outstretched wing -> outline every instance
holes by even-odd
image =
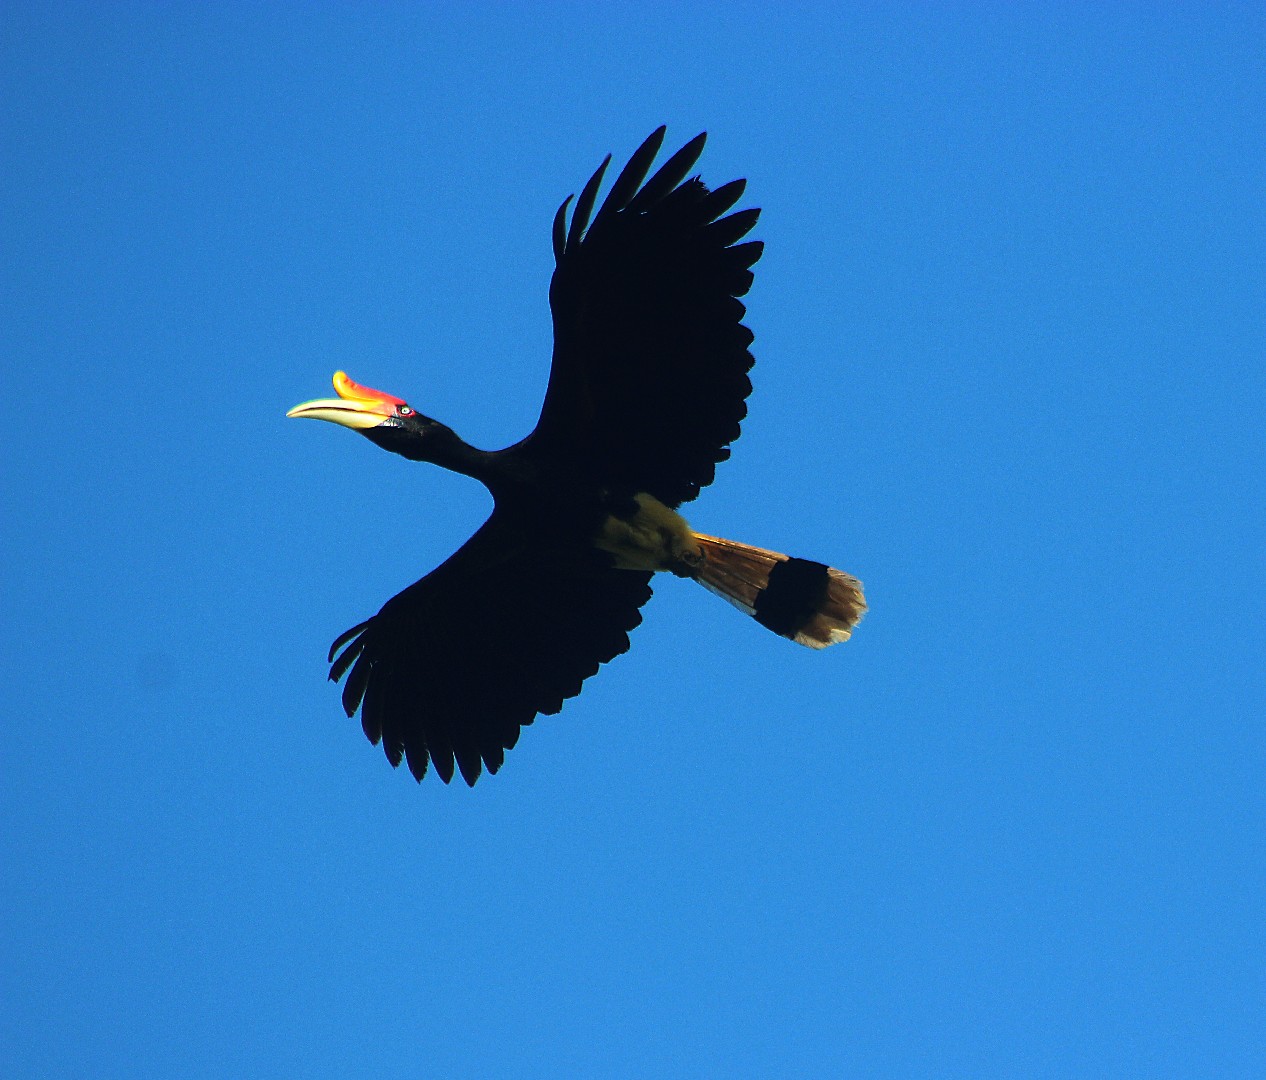
[[[568,227],[565,201],[554,221],[555,270],[550,291],[555,337],[553,366],[540,420],[530,439],[532,449],[588,460],[603,486],[626,493],[646,490],[671,507],[693,498],[713,479],[715,464],[729,456],[728,444],[738,437],[750,388],[752,334],[741,322],[746,310],[742,302],[763,246],[760,242],[737,243],[754,226],[760,210],[748,209],[724,216],[741,196],[746,182],[738,179],[711,192],[698,178],[685,179],[702,151],[706,135],[697,136],[643,183],[665,135],[662,126],[632,156],[590,224],[590,217],[609,156],[582,191]]]
[[[404,760],[420,782],[430,761],[446,784],[454,777],[454,765],[472,786],[484,767],[495,774],[524,727],[539,713],[554,714],[602,664],[629,648],[628,632],[641,621],[639,608],[650,597],[649,574],[612,569],[598,550],[560,537],[545,539],[499,508],[474,536],[440,567],[387,602],[375,617],[343,634],[330,649],[332,681],[348,675],[341,699],[349,718],[360,708],[363,729],[374,744],[380,742],[394,767]]]

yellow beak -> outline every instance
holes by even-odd
[[[402,399],[356,384],[341,370],[333,376],[333,385],[339,397],[335,399],[317,399],[300,404],[289,410],[286,415],[293,418],[310,418],[324,420],[357,430],[367,430],[378,426],[396,414],[397,407],[404,404]]]

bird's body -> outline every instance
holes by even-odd
[[[492,516],[454,556],[334,642],[330,678],[346,680],[342,699],[349,717],[359,708],[366,734],[421,779],[430,761],[446,783],[458,771],[472,785],[483,767],[495,773],[523,727],[539,713],[555,713],[602,664],[625,650],[657,570],[695,579],[781,635],[816,648],[846,639],[865,608],[858,581],[825,565],[695,533],[676,509],[710,482],[746,412],[751,334],[740,320],[761,244],[740,241],[756,222],[756,209],[726,214],[742,194],[743,180],[710,191],[698,178],[684,179],[703,149],[702,134],[645,179],[665,133],[661,127],[635,152],[590,223],[606,163],[584,187],[568,225],[565,201],[554,221],[555,274],[549,291],[555,326],[554,362],[539,422],[528,438],[501,451],[479,451],[399,399],[358,385],[339,372],[334,379],[339,398],[311,402],[290,411],[354,428],[385,449],[457,471],[484,482],[495,499]]]

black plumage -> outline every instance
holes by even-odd
[[[738,437],[750,386],[752,332],[740,323],[747,310],[739,299],[752,285],[751,267],[763,253],[760,241],[735,245],[755,224],[760,211],[746,210],[721,218],[744,193],[741,179],[711,193],[698,177],[682,182],[702,151],[705,136],[696,137],[637,190],[664,136],[662,127],[645,142],[618,178],[586,233],[583,228],[606,163],[583,190],[563,243],[566,201],[559,210],[554,228],[556,267],[550,290],[555,339],[553,364],[541,418],[525,446],[560,457],[586,453],[601,483],[613,491],[647,491],[672,508],[693,498],[713,479],[715,465],[729,456],[728,444]]]
[[[569,198],[559,209],[552,228],[556,267],[549,290],[555,337],[552,371],[539,420],[530,436],[503,451],[479,451],[400,400],[335,376],[339,397],[300,406],[291,411],[352,426],[384,448],[481,479],[494,496],[494,512],[476,534],[440,567],[387,602],[375,616],[339,637],[331,650],[331,680],[346,678],[342,704],[350,717],[359,709],[366,735],[421,780],[430,762],[445,783],[458,771],[472,785],[484,768],[494,773],[535,715],[555,713],[602,664],[626,650],[657,568],[697,578],[780,633],[816,646],[844,639],[864,608],[860,590],[849,600],[847,625],[837,617],[805,639],[807,621],[821,605],[819,596],[761,598],[771,572],[786,556],[697,535],[672,511],[710,483],[746,413],[753,334],[741,322],[761,243],[741,242],[758,220],[757,209],[730,212],[745,190],[741,179],[710,191],[698,177],[687,178],[704,147],[704,134],[690,141],[647,179],[665,135],[662,127],[643,143],[597,204],[608,158],[583,188],[568,222]],[[822,583],[798,584],[803,575],[783,573],[793,588],[822,591]]]

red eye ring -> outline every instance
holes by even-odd
[[[411,407],[406,404],[402,404],[397,407],[397,413],[399,416],[406,417],[413,415],[414,411]]]

